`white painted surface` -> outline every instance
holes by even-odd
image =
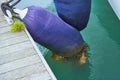
[[[26,8],[22,10],[18,9],[14,9],[14,12],[18,13],[21,19],[23,19],[26,15],[28,11],[28,8]]]
[[[120,21],[120,0],[108,0],[110,4],[115,12],[119,19]]]

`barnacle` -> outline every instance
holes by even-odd
[[[79,62],[81,64],[85,64],[87,59],[86,55],[84,54],[86,53],[82,53],[82,57],[81,55]]]

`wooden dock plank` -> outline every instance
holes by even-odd
[[[15,45],[11,45],[6,47],[0,48],[0,56],[10,53],[11,53],[21,50],[33,47],[31,43],[32,42],[26,41],[28,42],[23,42],[16,45],[15,43]]]
[[[4,22],[5,20],[4,16],[0,16],[0,22]]]
[[[4,27],[0,28],[0,34],[8,32],[10,32],[10,27]]]
[[[33,56],[32,56],[21,59],[8,63],[1,65],[0,66],[0,74],[2,74],[16,69],[24,67],[30,65],[40,62],[40,60],[38,56],[39,55],[35,55]]]
[[[42,55],[42,54],[39,50],[35,44],[35,43],[27,30],[19,32],[11,33],[10,30],[10,26],[5,19],[2,12],[1,13],[1,8],[0,11],[0,80],[57,80],[56,78],[49,67]],[[0,5],[1,3],[2,2],[6,0],[0,0]]]
[[[21,50],[13,53],[7,54],[0,56],[0,65],[10,62],[14,61],[15,60],[21,59],[26,57],[31,56],[36,54],[35,50],[33,48],[29,48],[27,49]]]
[[[52,80],[48,73],[46,72],[42,72],[44,73],[33,74],[29,76],[19,79],[16,80]],[[44,74],[48,74],[49,75],[44,75]]]
[[[16,37],[24,35],[24,36],[28,36],[23,34],[25,34],[25,32],[23,31],[19,32],[17,32],[11,33],[13,32],[8,32],[1,34],[0,35],[0,41],[6,40],[7,39]]]
[[[16,44],[22,42],[30,40],[27,38],[27,36],[22,35],[24,36],[19,36],[12,38],[11,38],[4,40],[0,41],[0,47],[3,47],[8,46],[14,44]]]
[[[1,21],[3,22],[0,22],[0,28],[11,26],[5,21]]]
[[[44,64],[35,63],[37,64],[35,64],[28,66],[23,67],[12,71],[8,72],[4,74],[1,74],[0,76],[0,80],[14,80],[23,78],[29,75],[35,74],[36,73],[40,73],[46,71],[46,70],[43,65]],[[45,75],[45,74],[44,73],[44,75]],[[40,76],[41,76],[41,75],[40,74]]]

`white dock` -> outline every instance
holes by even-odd
[[[0,9],[0,80],[57,80],[55,76],[50,68],[46,62],[44,58],[39,50],[35,44],[33,40],[29,34],[25,29],[25,31],[12,33],[8,30],[10,30],[10,26],[6,21]]]

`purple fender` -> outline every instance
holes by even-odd
[[[28,6],[28,11],[26,15],[23,19],[23,20],[25,23],[28,30],[35,41],[40,44],[55,52],[56,52],[61,55],[69,52],[74,51],[81,46],[84,41],[79,31],[72,27],[68,24],[66,23],[60,18],[54,14],[45,9],[44,9],[40,7],[30,6],[29,8]]]
[[[80,31],[84,29],[87,25],[89,19],[91,7],[91,0],[54,0],[56,8],[57,11],[59,16],[67,23],[74,27],[75,28]]]

